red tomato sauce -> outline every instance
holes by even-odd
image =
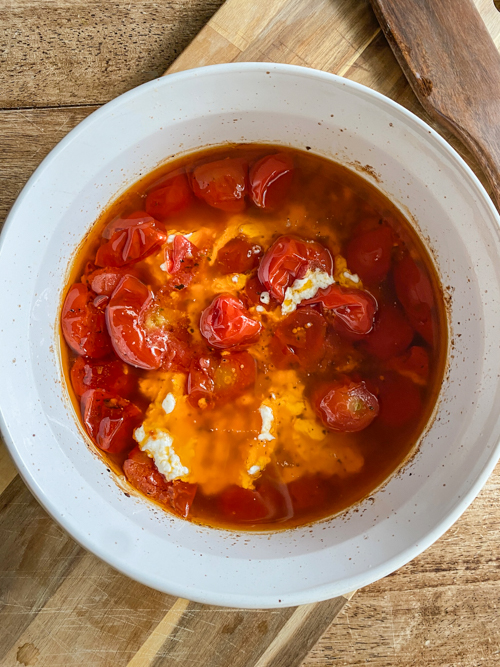
[[[61,309],[62,346],[66,381],[82,426],[108,466],[139,493],[181,517],[201,524],[244,530],[278,530],[335,515],[371,494],[412,455],[434,409],[446,362],[447,330],[443,293],[429,255],[411,225],[383,194],[350,170],[309,153],[270,145],[237,145],[201,151],[169,163],[148,174],[107,207],[77,253]]]

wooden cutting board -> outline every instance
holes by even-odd
[[[182,664],[243,667],[298,666],[351,596],[291,609],[252,611],[215,608],[160,594],[124,577],[79,547],[46,515],[19,479],[2,445],[0,449],[0,583],[0,665],[36,665],[40,667],[69,667],[75,665],[153,667]],[[270,61],[304,65],[336,73],[374,88],[426,118],[391,53],[366,0],[228,0],[168,71],[173,72],[198,66],[233,61]],[[494,8],[489,0],[476,0],[498,46],[500,42],[500,26]],[[440,131],[463,154],[481,178],[480,171],[461,144],[444,131]]]

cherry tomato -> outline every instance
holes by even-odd
[[[236,273],[245,273],[250,271],[257,266],[262,255],[262,247],[256,244],[252,244],[243,237],[239,236],[232,239],[222,248],[218,251],[217,258],[215,265],[219,272],[223,274]]]
[[[370,353],[383,360],[387,360],[402,354],[410,345],[414,336],[414,332],[400,307],[396,305],[383,305],[378,312],[372,331],[363,339],[363,347]]]
[[[108,240],[97,250],[95,262],[99,267],[122,267],[140,261],[154,252],[166,241],[167,237],[166,233],[158,227],[158,223],[144,211],[137,211],[124,218],[119,218],[112,221],[105,229],[102,237]]]
[[[237,486],[230,486],[219,496],[219,506],[222,513],[234,523],[261,523],[267,521],[283,521],[293,516],[292,503],[286,485],[273,480],[263,479],[259,484],[258,489],[254,491]]]
[[[386,225],[380,225],[375,228],[364,232],[354,237],[349,243],[346,250],[346,259],[349,270],[359,275],[364,282],[380,282],[385,279],[391,267],[393,240],[393,233],[390,227]]]
[[[208,307],[202,312],[200,320],[200,332],[211,346],[222,349],[253,344],[258,338],[262,327],[261,323],[252,319],[240,299],[227,293],[216,297]]]
[[[183,235],[178,234],[174,237],[172,251],[168,247],[165,251],[165,266],[167,273],[176,277],[176,282],[185,286],[190,283],[194,275],[194,271],[199,263],[199,249],[193,244]]]
[[[145,495],[165,505],[171,506],[177,514],[184,518],[188,517],[197,489],[197,485],[177,480],[168,482],[157,469],[152,459],[136,446],[129,454],[123,465],[124,472],[131,484]]]
[[[161,183],[161,187],[158,187],[148,193],[146,198],[145,209],[148,214],[154,218],[161,221],[165,219],[169,216],[182,210],[188,206],[191,201],[192,197],[191,191],[188,180],[185,174],[180,174],[169,178]]]
[[[76,283],[70,288],[64,302],[61,319],[64,338],[73,351],[80,355],[95,358],[99,358],[105,356],[111,352],[111,341],[106,327],[104,311],[94,305],[93,301],[96,295],[81,283]]]
[[[78,357],[75,361],[71,369],[71,382],[76,395],[80,398],[86,390],[100,388],[119,395],[126,398],[131,394],[135,387],[136,381],[135,377],[129,370],[128,366],[121,361],[117,360],[93,360],[88,358]]]
[[[191,403],[195,406],[212,407],[216,404],[221,404],[233,399],[242,394],[245,390],[254,385],[256,376],[256,364],[254,358],[247,352],[243,351],[216,357],[205,355],[192,362],[187,382],[187,392]],[[201,399],[204,403],[200,404]]]
[[[379,404],[376,396],[369,391],[363,381],[357,382],[348,379],[342,381],[332,382],[319,387],[313,394],[312,401],[313,407],[323,424],[328,428],[334,431],[347,432],[358,432],[369,426],[379,413]]]
[[[118,395],[99,388],[87,390],[81,397],[81,408],[83,423],[88,433],[98,447],[109,453],[120,453],[133,445],[132,433],[134,429],[138,426],[142,418],[142,413],[136,405]]]
[[[245,200],[247,189],[247,176],[248,168],[246,162],[238,158],[227,158],[196,167],[192,174],[192,186],[194,194],[211,206],[226,211],[235,213],[243,211],[246,205]]]
[[[344,327],[350,332],[360,335],[368,334],[372,330],[375,316],[378,307],[375,298],[368,292],[364,290],[344,288],[334,283],[325,289],[320,289],[315,296],[301,303],[305,305],[319,303],[327,310],[332,311],[335,317],[339,319]]]
[[[271,351],[272,359],[276,366],[283,368],[299,365],[306,370],[313,370],[322,359],[325,354],[325,339],[327,324],[324,316],[309,306],[297,310],[286,317],[278,326],[275,332],[275,336],[282,346],[272,346]]]
[[[413,328],[423,337],[425,341],[432,345],[434,340],[434,325],[433,320],[434,298],[430,281],[423,269],[413,260],[409,254],[405,255],[395,266],[393,271],[397,295]]]
[[[317,242],[289,236],[280,236],[269,248],[262,259],[258,271],[258,278],[270,294],[281,303],[284,299],[286,289],[297,279],[303,278],[308,269],[320,269],[332,275],[333,269],[333,260],[329,250]]]
[[[261,301],[261,294],[267,291],[256,275],[248,279],[245,285],[245,295],[251,304],[264,306],[263,307],[268,311],[275,308],[278,305],[275,299],[269,295],[269,299],[266,299],[266,302]]]
[[[282,203],[289,190],[292,183],[294,170],[292,158],[286,154],[282,153],[266,156],[260,160],[251,168],[249,176],[250,186],[250,194],[253,201],[259,208],[268,209],[275,209]]]
[[[415,384],[408,378],[398,374],[389,372],[384,374],[379,386],[380,416],[380,422],[391,428],[399,428],[414,420],[421,414],[422,406],[422,402],[419,390]]]
[[[89,286],[96,294],[101,295],[110,296],[120,281],[127,273],[127,269],[121,268],[101,268],[103,269],[98,269],[89,274],[86,279]]]
[[[420,346],[412,346],[405,353],[391,361],[390,367],[399,373],[408,377],[414,382],[418,384],[426,384],[429,376],[429,355],[426,349]]]
[[[112,296],[106,311],[106,320],[113,347],[118,357],[130,365],[147,370],[168,369],[174,367],[184,368],[189,365],[189,351],[188,344],[180,339],[172,332],[160,327],[146,326],[146,319],[153,302],[153,296],[149,288],[134,276],[126,275],[119,283]]]

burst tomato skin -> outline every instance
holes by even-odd
[[[315,296],[302,302],[304,305],[311,304],[321,304],[325,310],[331,311],[334,315],[349,332],[358,335],[366,335],[372,330],[375,316],[378,306],[377,302],[373,296],[365,290],[344,288],[336,284],[334,284],[324,289],[320,289]]]
[[[291,186],[294,172],[293,161],[290,156],[282,153],[265,156],[252,166],[249,176],[250,188],[250,196],[255,205],[263,209],[273,210],[279,206],[284,200]]]
[[[364,382],[356,382],[349,379],[328,383],[318,388],[313,394],[312,403],[317,415],[326,427],[333,431],[348,432],[358,432],[369,426],[379,413],[379,404],[376,396],[369,391]]]
[[[200,320],[200,332],[211,347],[223,349],[235,347],[242,347],[253,344],[257,339],[262,328],[262,324],[251,318],[242,301],[233,295],[223,294],[216,297],[208,307],[202,312]]]
[[[413,327],[424,339],[428,343],[432,345],[434,340],[434,324],[433,320],[434,298],[430,281],[428,277],[423,270],[407,252],[400,261],[396,263],[393,271],[397,297],[403,306],[410,323]]]
[[[95,360],[78,356],[73,364],[70,374],[71,382],[76,395],[80,398],[87,390],[100,388],[127,398],[133,391],[136,383],[134,375],[130,373],[127,365],[121,361],[116,359],[106,360]]]
[[[350,270],[361,277],[363,281],[368,283],[375,282],[380,282],[385,279],[391,267],[393,240],[393,233],[390,227],[386,225],[380,225],[373,229],[369,229],[354,237],[349,243],[346,250],[346,260]]]
[[[70,348],[79,355],[94,358],[102,358],[111,352],[111,341],[106,327],[104,311],[94,304],[95,294],[81,283],[74,283],[68,292],[63,305],[61,319],[62,330],[65,339]]]
[[[215,265],[219,272],[224,275],[232,273],[246,273],[257,267],[259,260],[262,255],[262,247],[256,244],[252,244],[241,235],[232,239],[224,246],[219,250]]]
[[[271,347],[271,357],[278,368],[287,368],[295,366],[299,366],[308,371],[314,370],[321,361],[326,352],[325,341],[327,323],[323,315],[311,307],[306,307],[298,309],[286,317],[278,326],[275,332],[273,343]]]
[[[172,249],[167,248],[165,252],[165,271],[171,275],[175,275],[182,271],[183,276],[189,272],[191,275],[190,279],[184,278],[186,284],[189,279],[189,283],[193,277],[192,273],[197,263],[200,254],[198,248],[183,235],[177,234],[173,240]]]
[[[286,289],[297,279],[303,278],[308,269],[319,269],[333,275],[333,260],[329,250],[316,241],[307,241],[298,237],[284,235],[278,238],[265,253],[258,268],[258,278],[272,296],[279,302],[283,302]]]
[[[131,484],[145,495],[163,504],[171,507],[179,516],[186,518],[189,514],[197,489],[197,485],[184,482],[180,480],[167,481],[157,469],[152,459],[136,446],[129,454],[123,466],[125,474]]]
[[[149,192],[146,197],[145,210],[148,214],[157,220],[163,221],[171,215],[185,209],[190,203],[192,199],[192,195],[187,176],[183,173],[167,179],[161,183],[161,187],[157,187]]]
[[[95,270],[86,277],[86,282],[92,290],[94,292],[99,295],[111,296],[120,281],[129,272],[124,268],[103,268]]]
[[[182,368],[189,367],[189,352],[188,343],[181,340],[171,332],[159,327],[146,328],[146,319],[153,302],[153,296],[149,288],[137,278],[131,275],[126,275],[120,282],[114,292],[106,309],[106,320],[114,351],[120,359],[133,366],[147,370],[157,370],[161,367],[167,369],[175,367]]]
[[[245,198],[247,191],[247,177],[248,167],[246,162],[238,158],[228,158],[201,165],[195,168],[192,174],[191,184],[194,194],[211,206],[225,211],[235,213],[243,211],[246,205]]]
[[[81,396],[81,406],[82,418],[85,428],[92,439],[99,448],[109,453],[118,453],[132,447],[133,443],[132,437],[133,431],[140,423],[142,414],[138,407],[126,399],[118,395],[102,389],[89,389]]]
[[[124,267],[141,261],[159,249],[167,239],[167,235],[156,220],[144,211],[137,211],[124,218],[117,218],[108,225],[103,232],[103,238],[107,240],[99,248],[96,254],[95,262],[98,267]]]
[[[246,351],[232,353],[218,357],[211,355],[204,355],[192,361],[187,383],[187,391],[190,403],[195,406],[213,407],[230,401],[244,393],[248,388],[254,385],[256,376],[256,363],[253,357]]]
[[[400,307],[395,304],[393,305],[388,304],[381,307],[378,313],[372,331],[363,339],[363,347],[371,354],[382,360],[387,360],[400,355],[410,346],[414,336],[414,332]]]

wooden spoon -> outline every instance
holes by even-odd
[[[500,211],[500,55],[472,0],[374,0],[370,0],[381,27],[397,59],[420,102],[429,114],[458,137],[473,153],[491,184],[496,204]]]

